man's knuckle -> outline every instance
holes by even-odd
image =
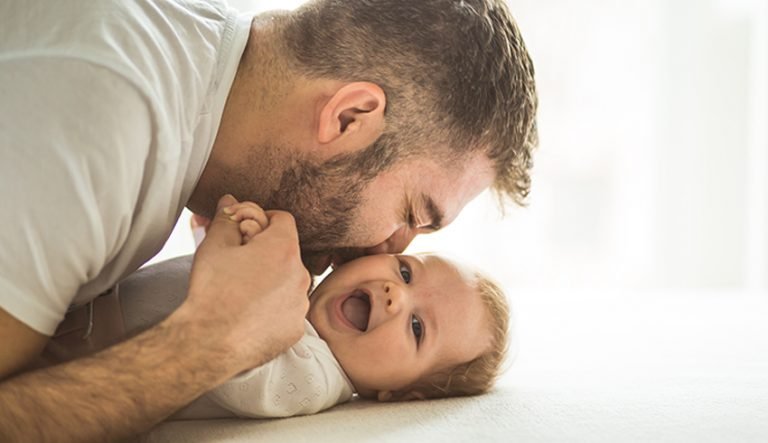
[[[278,211],[279,216],[286,224],[295,225],[295,218],[290,212],[282,211]]]
[[[299,259],[297,263],[300,263],[300,255],[301,251],[300,246],[297,242],[289,242],[287,245],[287,252],[289,256],[295,259]]]
[[[305,286],[308,287],[311,282],[312,279],[311,275],[305,267],[304,269],[302,264],[302,279],[301,283]]]

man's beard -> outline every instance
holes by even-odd
[[[240,201],[252,201],[266,210],[275,209],[290,212],[295,219],[298,230],[303,262],[310,271],[316,274],[322,273],[329,264],[328,257],[334,257],[344,262],[361,255],[363,245],[359,244],[361,233],[365,233],[365,227],[355,226],[354,222],[360,218],[360,206],[364,189],[378,174],[392,165],[398,156],[390,135],[384,135],[366,149],[351,154],[339,155],[319,164],[305,157],[282,158],[270,157],[269,153],[289,151],[275,146],[265,146],[251,151],[253,157],[236,167],[224,168],[217,188],[212,192],[217,198],[225,193],[231,193]],[[253,176],[253,171],[260,169],[276,174],[273,180],[278,183],[277,188],[265,197],[263,186]],[[260,192],[253,191],[261,187]]]
[[[284,170],[278,188],[264,204],[265,208],[285,210],[294,216],[298,230],[303,262],[307,268],[315,274],[323,271],[330,256],[335,256],[347,260],[357,256],[356,249],[342,246],[351,244],[350,234],[354,220],[358,219],[363,191],[373,177],[364,177],[354,166],[352,156],[343,156],[318,165],[306,160],[295,160]]]

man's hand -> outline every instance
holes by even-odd
[[[0,441],[111,441],[142,431],[242,370],[262,364],[297,341],[302,335],[304,317],[309,304],[305,293],[310,279],[300,260],[297,234],[293,218],[285,212],[258,213],[257,206],[248,204],[251,220],[266,224],[263,231],[253,233],[244,245],[240,223],[223,209],[237,203],[231,196],[222,199],[205,241],[198,250],[193,267],[188,298],[181,307],[162,322],[133,338],[93,355],[51,367],[19,374],[0,383]],[[3,359],[4,371],[12,371],[46,342],[43,338],[29,340],[16,359]],[[0,310],[0,332],[14,330],[7,314]],[[17,333],[3,339],[22,338]]]
[[[220,354],[225,351],[226,363],[234,365],[238,371],[263,364],[298,341],[303,333],[303,323],[308,307],[307,289],[310,284],[310,275],[301,262],[297,231],[293,217],[282,211],[263,211],[254,203],[238,203],[232,196],[225,196],[220,200],[215,217],[212,221],[205,239],[197,251],[191,272],[189,293],[186,302],[173,315],[184,316],[204,331],[204,345]]]
[[[226,214],[230,215],[230,219],[239,222],[240,231],[243,237],[243,243],[247,243],[253,236],[265,229],[269,222],[265,212],[261,207],[251,202],[241,202],[226,208]],[[190,218],[190,227],[193,233],[196,246],[200,246],[210,226],[211,220],[204,216],[193,213]]]

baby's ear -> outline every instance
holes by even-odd
[[[426,400],[426,395],[419,391],[414,389],[406,392],[379,391],[377,397],[378,401],[383,402],[409,401],[416,400]]]

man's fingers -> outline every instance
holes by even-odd
[[[247,219],[240,222],[239,228],[242,235],[244,244],[250,241],[254,236],[263,231],[263,229],[259,223],[251,219]]]
[[[228,207],[238,203],[237,199],[235,199],[235,197],[230,194],[225,194],[225,195],[221,197],[217,204],[217,213],[222,210]]]
[[[294,240],[298,243],[298,233],[294,217],[288,212],[276,210],[267,210],[266,214],[269,220],[269,225],[266,229],[275,234],[286,236],[287,239]]]
[[[238,203],[236,199],[231,195],[227,194],[218,201],[216,213],[209,226],[207,234],[201,246],[207,244],[212,244],[232,246],[237,246],[242,244],[242,237],[237,223],[230,218],[233,213],[230,209],[231,206]]]
[[[312,275],[305,267],[300,258],[299,239],[295,219],[289,212],[277,210],[269,210],[265,212],[269,220],[269,225],[265,231],[269,231],[272,235],[278,235],[287,241],[287,243],[295,245],[295,251],[298,265],[300,270],[296,275],[299,286],[304,289],[304,293],[308,293],[309,288],[312,286]],[[309,308],[309,298],[305,298],[304,310],[305,314]]]

